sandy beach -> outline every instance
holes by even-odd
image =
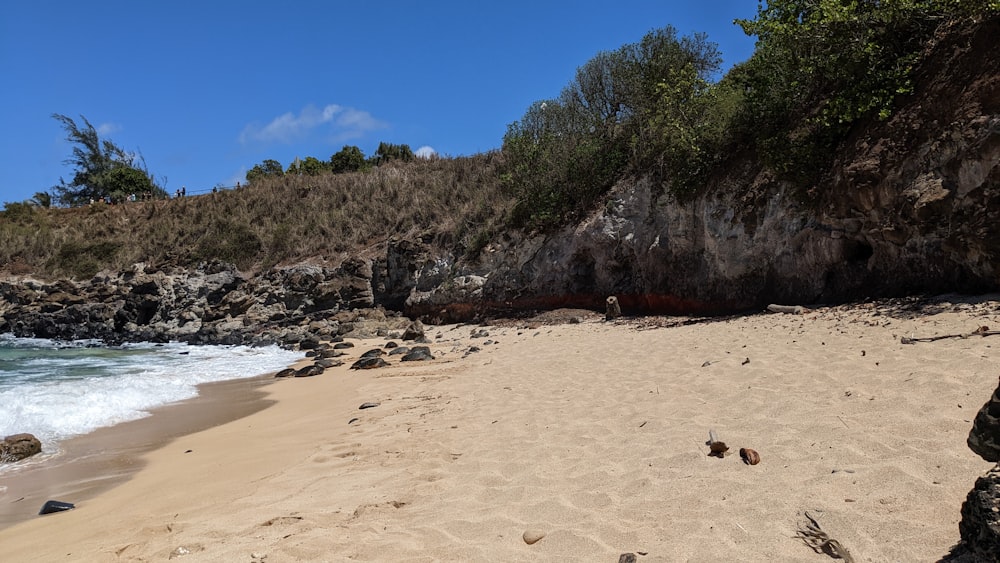
[[[938,561],[958,542],[959,509],[976,478],[992,467],[965,447],[973,417],[998,384],[1000,338],[979,336],[903,344],[901,338],[968,333],[981,326],[1000,327],[1000,306],[993,296],[968,299],[949,296],[923,303],[901,300],[814,309],[803,314],[761,314],[705,321],[655,317],[606,322],[593,313],[566,325],[516,320],[494,326],[454,325],[427,328],[436,360],[361,371],[334,367],[318,377],[280,380],[264,388],[270,406],[245,417],[178,438],[143,456],[143,467],[128,481],[86,500],[69,512],[39,517],[0,531],[3,561],[245,561],[617,561],[621,553],[637,553],[637,561],[830,561],[795,536],[809,513],[859,561]],[[710,429],[731,448],[724,458],[707,456]],[[760,464],[746,466],[736,452],[742,447],[759,451]],[[386,339],[356,340],[353,355],[385,344]],[[543,537],[529,546],[526,531]],[[364,402],[380,405],[359,411]]]

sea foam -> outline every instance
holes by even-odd
[[[282,369],[302,358],[302,354],[275,347],[217,346],[189,346],[185,344],[134,344],[111,348],[97,346],[95,342],[58,342],[36,339],[22,339],[0,334],[0,437],[14,433],[27,432],[36,435],[50,452],[59,441],[104,427],[148,416],[150,409],[197,396],[197,384],[251,377]]]

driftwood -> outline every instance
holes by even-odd
[[[796,314],[805,314],[810,310],[801,306],[789,306],[783,305],[771,304],[766,307],[767,311],[775,313]]]
[[[854,563],[853,557],[848,550],[844,547],[836,540],[829,537],[827,533],[822,530],[817,520],[812,517],[808,512],[805,512],[805,516],[810,522],[797,531],[797,537],[802,540],[817,553],[824,553],[834,558],[842,559],[847,563]]]
[[[901,344],[913,344],[917,342],[931,342],[944,339],[957,338],[962,338],[964,339],[973,336],[983,336],[981,337],[1000,334],[1000,331],[992,331],[986,326],[982,326],[969,333],[943,335],[928,337],[913,338],[907,337],[901,337]]]

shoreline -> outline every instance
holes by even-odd
[[[144,466],[128,481],[67,512],[35,519],[0,531],[0,541],[11,560],[162,560],[182,555],[186,561],[246,560],[271,563],[308,560],[419,561],[615,560],[622,553],[642,553],[642,561],[732,560],[809,562],[821,557],[795,536],[808,512],[859,561],[937,561],[959,542],[960,506],[977,478],[991,466],[965,447],[972,419],[995,388],[1000,339],[971,337],[903,345],[901,337],[967,334],[982,325],[1000,326],[997,295],[935,303],[869,303],[819,308],[803,314],[761,314],[688,323],[649,318],[608,323],[589,317],[573,324],[551,325],[522,321],[492,326],[427,327],[436,360],[349,372],[350,361],[317,377],[284,380],[261,388],[271,405],[246,417],[181,437],[144,455]],[[712,429],[732,448],[751,447],[760,453],[759,465],[743,465],[738,455],[710,458],[704,441]],[[384,344],[384,338],[356,341],[350,357]],[[529,531],[542,539],[526,543]]]
[[[183,436],[246,417],[271,405],[264,389],[275,381],[273,372],[257,376],[197,384],[198,395],[192,398],[151,409],[148,416],[95,430],[60,442],[60,453],[37,462],[30,459],[24,467],[6,468],[10,473],[0,474],[0,485],[7,489],[0,491],[0,531],[37,517],[42,504],[48,500],[60,500],[77,504],[88,501],[128,480],[145,465],[144,455]],[[292,365],[301,365],[301,360]]]

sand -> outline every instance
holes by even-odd
[[[905,300],[815,309],[803,315],[765,314],[682,324],[670,318],[627,319],[610,324],[593,315],[576,324],[429,327],[437,360],[362,372],[336,368],[318,377],[282,380],[264,388],[272,405],[244,418],[187,435],[145,455],[143,467],[127,482],[80,503],[74,511],[36,518],[0,531],[0,557],[5,561],[284,561],[617,561],[620,553],[638,553],[638,561],[833,561],[795,537],[808,512],[859,561],[937,561],[958,542],[959,509],[976,478],[992,467],[964,445],[973,417],[997,385],[1000,336],[901,344],[900,337],[967,333],[982,325],[1000,328],[1000,307],[994,297],[947,298],[917,307]],[[736,453],[721,459],[706,455],[710,428],[733,449],[748,447],[760,452],[760,465],[744,465]],[[357,342],[356,354],[385,342],[377,339]],[[544,536],[531,546],[522,539],[526,531]],[[381,403],[377,408],[358,410],[363,402]],[[490,336],[470,338],[480,328]]]

